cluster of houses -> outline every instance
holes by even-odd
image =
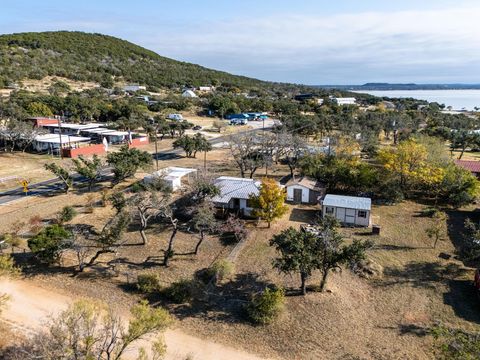
[[[319,105],[323,105],[323,104],[325,100],[312,93],[308,93],[306,94],[300,94],[295,96],[294,98],[296,101],[303,102],[311,101],[315,102]],[[349,105],[357,105],[357,101],[356,98],[352,97],[341,97],[329,96],[330,101],[340,106]]]
[[[260,121],[267,120],[269,115],[265,112],[248,112],[250,113],[229,114],[224,117],[228,120],[230,120],[230,125],[243,125],[247,124],[248,121]]]
[[[320,206],[322,216],[332,216],[345,225],[367,227],[371,225],[371,198],[328,194],[323,184],[313,179],[306,177],[293,178],[281,186],[285,189],[287,202],[298,204],[306,204]],[[220,193],[211,199],[213,205],[223,213],[235,213],[242,216],[249,217],[253,209],[250,203],[250,198],[259,194],[261,182],[253,179],[222,176],[215,179],[214,182]],[[163,179],[175,192],[183,187],[182,182],[189,179],[191,174],[195,174],[197,170],[190,168],[168,167],[145,177],[143,181],[150,183],[159,178]]]
[[[66,157],[77,157],[80,155],[99,155],[107,152],[110,145],[127,144],[132,147],[144,145],[149,143],[148,137],[129,131],[119,131],[105,127],[105,124],[95,123],[84,124],[62,123],[59,119],[47,118],[31,118],[27,120],[32,122],[33,126],[45,129],[45,134],[41,134],[36,136],[32,143],[32,150],[37,152],[54,154],[62,151],[62,155]]]

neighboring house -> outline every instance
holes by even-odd
[[[197,170],[192,168],[168,167],[169,168],[162,169],[144,177],[143,181],[148,184],[153,182],[157,179],[161,179],[165,181],[170,188],[174,191],[181,189],[182,185],[182,181],[186,176],[188,181],[191,174],[197,172]]]
[[[253,179],[249,179],[223,176],[216,179],[214,183],[220,190],[220,194],[212,198],[211,200],[216,207],[221,208],[225,211],[232,211],[237,212],[242,215],[249,216],[252,209],[249,205],[249,199],[251,195],[257,196],[259,193],[261,182]]]
[[[478,178],[480,178],[480,161],[466,160],[455,160],[454,162],[456,165],[469,171]]]
[[[32,118],[27,118],[27,122],[28,121],[32,122],[33,126],[36,127],[40,127],[48,125],[58,125],[58,119],[45,117],[30,117]]]
[[[128,85],[124,86],[123,90],[127,92],[134,92],[139,91],[141,90],[146,91],[146,86],[136,85]]]
[[[90,143],[91,139],[87,137],[82,137],[76,136],[62,135],[61,138],[59,134],[43,134],[41,135],[37,135],[32,143],[32,147],[35,151],[40,152],[46,152],[50,154],[56,153],[60,151],[60,148],[76,148],[81,146],[81,144],[86,144]],[[61,139],[61,145],[60,142],[60,137]]]
[[[326,190],[324,185],[316,180],[311,178],[305,177],[301,177],[299,178],[291,179],[287,182],[285,186],[287,191],[287,200],[295,203],[314,204],[318,204],[324,195]]]
[[[341,97],[343,98],[338,97],[336,98],[332,98],[333,101],[337,103],[337,105],[356,105],[356,98],[350,97]]]
[[[205,92],[209,92],[214,91],[215,88],[212,86],[201,86],[197,89],[200,91]]]
[[[186,90],[182,93],[182,97],[192,98],[196,98],[198,97],[193,90]]]
[[[184,120],[182,115],[180,114],[174,113],[172,113],[168,115],[168,119],[171,120],[182,121]]]
[[[371,198],[337,195],[327,194],[322,202],[322,217],[332,216],[339,220],[343,224],[361,226],[366,227],[370,226],[371,216]]]

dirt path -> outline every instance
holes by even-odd
[[[0,320],[5,322],[11,326],[13,330],[25,334],[30,334],[42,326],[49,316],[54,316],[66,308],[72,303],[73,299],[65,295],[36,286],[29,281],[23,280],[12,280],[0,279],[0,293],[7,293],[10,297],[7,309],[4,311]],[[167,351],[166,360],[190,359],[195,360],[209,360],[213,359],[224,360],[260,360],[263,359],[254,355],[219,344],[203,340],[183,333],[177,330],[168,330],[165,334],[165,338],[167,346]],[[129,353],[135,358],[134,354],[136,350]]]

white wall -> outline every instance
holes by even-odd
[[[309,189],[299,185],[291,185],[287,187],[287,201],[294,201],[294,189],[301,189],[302,191],[302,203],[309,203],[309,194],[310,190]]]
[[[366,227],[370,226],[370,211],[367,211],[367,214],[365,218],[359,217],[358,216],[358,211],[360,210],[348,209],[339,207],[335,207],[334,210],[334,214],[333,214],[340,222],[345,223],[346,218],[345,215],[347,211],[350,213],[354,210],[355,217],[353,223],[354,224],[358,226],[361,226]],[[326,217],[326,207],[328,206],[322,206],[322,217]]]

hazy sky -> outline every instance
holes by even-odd
[[[0,0],[0,33],[55,30],[75,30],[104,33],[126,39],[171,58],[196,63],[213,68],[267,80],[315,84],[359,84],[367,82],[468,83],[480,83],[480,0],[327,0],[127,0]]]

